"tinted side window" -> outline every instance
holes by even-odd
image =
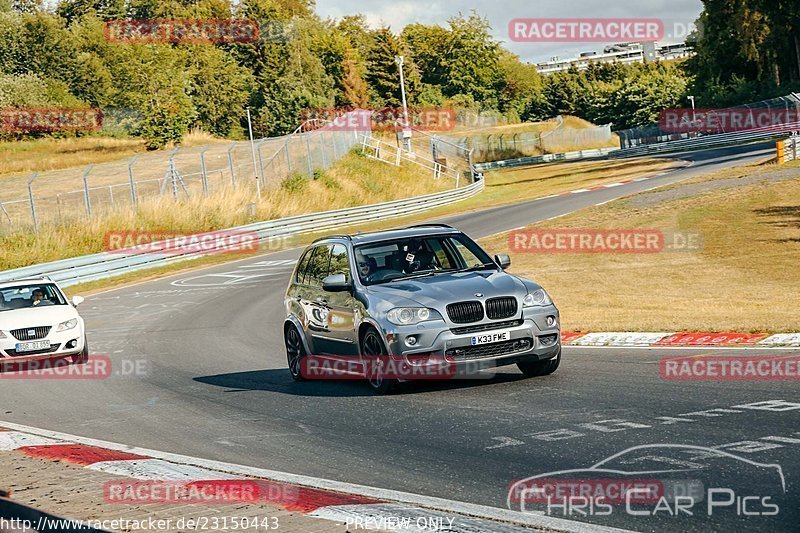
[[[301,284],[304,282],[304,278],[307,268],[309,260],[315,250],[316,249],[311,249],[306,251],[300,260],[298,266],[295,277],[295,282]]]
[[[304,280],[305,285],[320,286],[321,288],[323,278],[326,277],[329,270],[331,255],[331,245],[324,245],[316,248],[313,255],[309,261]]]
[[[351,275],[346,246],[339,244],[335,244],[332,249],[330,267],[328,275],[343,273],[347,281],[351,281]]]

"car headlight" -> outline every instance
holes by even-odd
[[[404,307],[391,309],[387,314],[387,319],[392,323],[398,325],[413,325],[422,322],[435,319],[439,317],[439,313],[434,310],[427,308]]]
[[[78,319],[71,319],[66,321],[59,324],[56,328],[56,332],[66,331],[72,329],[76,327],[78,323]]]
[[[552,304],[552,300],[544,289],[538,289],[526,295],[523,299],[523,307],[545,306]]]

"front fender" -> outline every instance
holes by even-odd
[[[284,328],[288,325],[292,325],[296,328],[300,335],[302,344],[306,354],[312,354],[314,353],[306,335],[305,329],[300,321],[296,316],[292,315],[287,315],[284,324]],[[285,328],[284,331],[285,334]]]
[[[388,341],[384,329],[378,321],[371,317],[364,317],[359,325],[358,329],[359,333],[364,325],[367,324],[371,325],[379,334],[387,350],[391,352],[392,345]],[[361,353],[360,338],[360,333],[359,336],[359,354]]]

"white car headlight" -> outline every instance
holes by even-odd
[[[66,331],[72,329],[76,327],[78,323],[78,319],[71,319],[66,321],[59,324],[56,328],[56,332]]]
[[[523,307],[544,306],[552,304],[552,300],[544,289],[538,289],[526,295],[523,299]]]
[[[434,319],[439,317],[438,312],[432,309],[424,308],[403,307],[391,309],[387,314],[387,319],[392,323],[398,325],[413,325],[422,322]]]

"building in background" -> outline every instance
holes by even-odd
[[[632,42],[630,43],[619,43],[606,46],[602,53],[594,51],[583,52],[573,58],[565,58],[553,57],[548,61],[536,64],[537,70],[540,74],[548,74],[568,70],[574,66],[579,70],[586,69],[591,63],[621,63],[625,64],[677,59],[690,56],[694,53],[691,47],[685,43],[672,44],[659,46],[656,42]]]

